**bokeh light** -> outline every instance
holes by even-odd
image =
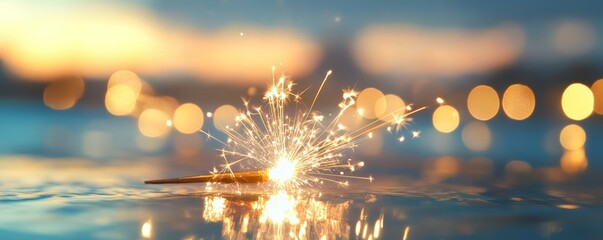
[[[598,114],[603,115],[603,79],[600,79],[593,83],[592,87],[591,85],[591,90],[593,94],[594,98],[594,112]]]
[[[201,108],[196,105],[192,103],[186,103],[179,106],[174,113],[174,126],[180,133],[190,134],[198,132],[202,128],[204,120],[204,116]]]
[[[561,21],[555,26],[554,31],[553,38],[554,45],[557,51],[565,55],[572,56],[582,55],[588,53],[595,46],[596,38],[595,28],[590,23],[578,20],[570,19]]]
[[[483,179],[491,177],[493,173],[494,169],[494,163],[491,159],[485,158],[473,158],[475,159],[470,159],[465,163],[464,172],[468,177],[476,179]]]
[[[119,116],[127,115],[132,113],[136,106],[137,102],[137,93],[130,87],[127,85],[119,84],[114,86],[113,86],[107,90],[105,98],[105,104],[107,111],[114,115]]]
[[[386,110],[386,101],[378,101],[383,98],[384,98],[384,94],[379,90],[375,88],[367,88],[360,92],[359,96],[358,94],[356,105],[358,109],[362,116],[368,119],[373,119],[383,115]]]
[[[562,156],[560,162],[560,166],[564,173],[573,174],[579,173],[587,169],[588,161],[584,149],[580,148],[581,149],[566,151]]]
[[[505,174],[507,174],[507,176],[525,176],[531,173],[532,169],[532,166],[527,162],[519,160],[515,160],[508,162],[505,166]]]
[[[522,120],[526,119],[533,113],[535,106],[535,97],[533,92],[528,86],[520,84],[513,84],[507,88],[503,95],[502,106],[503,110],[508,117],[515,120]]]
[[[492,87],[485,85],[479,85],[472,89],[467,98],[467,106],[470,114],[475,118],[479,120],[485,121],[490,119],[494,117],[498,112],[500,107],[500,103],[498,94]]]
[[[137,96],[140,94],[142,87],[142,82],[138,76],[138,75],[131,71],[125,70],[120,70],[112,74],[108,81],[107,85],[107,89],[109,89],[117,85],[124,85],[129,87]]]
[[[169,128],[166,124],[167,120],[169,120],[169,115],[162,111],[157,109],[145,109],[140,115],[138,121],[138,127],[140,131],[144,136],[151,137],[160,137],[165,136],[169,132]]]
[[[571,124],[566,126],[561,130],[559,138],[561,146],[567,150],[575,150],[579,149],[583,147],[586,141],[586,132],[579,125]]]
[[[390,75],[415,75],[440,77],[445,76],[458,76],[463,74],[484,72],[511,64],[517,59],[523,50],[524,42],[523,30],[519,26],[511,25],[505,25],[479,30],[473,30],[458,28],[428,28],[411,25],[379,24],[368,27],[361,31],[353,44],[354,59],[362,69],[370,73]]]
[[[591,90],[586,85],[579,83],[574,83],[567,87],[563,93],[561,103],[563,111],[568,118],[575,120],[582,120],[586,118],[591,115],[594,109],[594,96]]]
[[[439,107],[434,111],[432,119],[434,127],[439,131],[443,133],[449,133],[455,130],[458,126],[460,121],[460,117],[458,111],[453,107],[449,105],[444,105]]]
[[[215,110],[213,114],[213,123],[215,127],[219,130],[223,130],[227,127],[234,128],[237,122],[236,119],[239,115],[239,112],[234,106],[230,105],[222,105]]]
[[[388,94],[381,98],[377,101],[376,106],[381,106],[386,105],[384,112],[379,118],[385,121],[392,122],[396,123],[403,120],[406,106],[404,101],[398,96],[393,94]]]
[[[491,144],[491,134],[490,129],[486,123],[477,121],[472,121],[465,126],[462,131],[462,140],[465,145],[471,150],[476,151],[484,151],[488,149]]]
[[[457,175],[461,167],[461,164],[459,160],[451,156],[443,156],[434,160],[428,161],[424,167],[423,173],[427,180],[434,182],[439,182]]]
[[[51,108],[57,110],[65,110],[70,108],[74,106],[78,100],[82,97],[84,91],[85,85],[83,79],[76,77],[55,81],[48,84],[44,90],[43,95],[43,100],[46,105]]]

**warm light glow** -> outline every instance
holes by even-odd
[[[276,166],[272,167],[274,168],[269,169],[269,179],[275,181],[279,183],[283,183],[288,181],[294,178],[296,173],[296,163],[286,158],[281,158],[277,161]]]
[[[210,197],[206,197],[204,203],[203,215],[203,219],[208,222],[219,222],[223,220],[224,215],[226,207],[227,200],[225,198],[217,196],[212,196]]]
[[[573,204],[560,204],[556,205],[556,206],[561,209],[574,210],[580,208],[580,206]]]
[[[535,106],[535,97],[533,92],[528,86],[520,84],[514,84],[507,88],[503,95],[502,106],[505,113],[509,118],[516,120],[522,120],[526,119],[533,113]]]
[[[493,173],[494,169],[494,163],[491,159],[485,158],[475,158],[467,161],[464,167],[464,173],[469,177],[473,179],[483,179],[491,177]]]
[[[269,220],[273,223],[281,223],[281,224],[285,222],[295,224],[299,223],[299,221],[295,207],[296,207],[296,203],[295,198],[289,195],[284,192],[280,192],[275,195],[271,196],[270,199],[266,202],[264,210],[260,219],[261,223],[265,219]]]
[[[513,63],[519,56],[523,50],[524,40],[522,28],[512,25],[506,25],[480,30],[474,30],[454,28],[430,28],[408,25],[381,24],[368,27],[360,32],[353,44],[353,55],[360,68],[370,73],[390,76],[395,75],[443,76],[457,76],[470,73],[477,73],[490,71]]]
[[[386,96],[379,90],[374,88],[367,88],[360,92],[357,98],[356,104],[357,108],[362,109],[363,111],[362,116],[368,119],[373,119],[383,115],[386,110],[386,101],[378,101]]]
[[[138,127],[140,131],[144,136],[151,137],[158,137],[165,136],[169,132],[170,128],[166,125],[166,121],[170,118],[167,114],[157,109],[147,109],[142,112],[139,117],[138,122]]]
[[[196,133],[202,128],[204,120],[204,116],[202,110],[196,105],[192,103],[186,103],[179,106],[174,113],[174,119],[173,124],[176,129],[182,133],[189,134]]]
[[[315,105],[324,85],[332,71],[328,70],[314,97],[308,97],[313,101],[306,104],[301,94],[310,90],[310,88],[298,93],[292,89],[297,85],[286,76],[274,77],[263,96],[263,104],[257,104],[243,98],[244,108],[239,111],[229,105],[220,106],[214,113],[214,123],[228,138],[221,140],[205,131],[201,131],[209,137],[215,139],[224,145],[219,154],[224,163],[216,167],[213,172],[226,173],[252,167],[258,169],[267,169],[269,179],[279,183],[264,185],[282,190],[295,190],[305,185],[322,185],[326,183],[336,183],[342,186],[349,186],[349,179],[360,179],[372,181],[372,177],[349,176],[345,174],[353,172],[364,164],[351,158],[347,153],[358,146],[359,139],[372,139],[358,149],[362,151],[367,147],[378,153],[382,142],[382,134],[378,129],[387,128],[391,134],[399,124],[375,120],[356,129],[353,119],[340,119],[345,115],[361,114],[357,111],[346,112],[357,104],[363,103],[367,108],[365,112],[375,119],[386,110],[386,101],[377,102],[385,96],[377,89],[368,89],[359,94],[354,89],[344,89],[340,103],[333,104],[339,107],[339,112],[332,114],[322,114]],[[400,117],[405,117],[425,108],[418,108]],[[413,137],[418,137],[420,131],[413,131]],[[349,127],[344,123],[351,120]],[[401,119],[402,124],[406,119]],[[373,143],[380,144],[376,147]]]
[[[585,150],[582,148],[576,150],[566,151],[562,156],[560,162],[560,166],[564,173],[573,174],[579,173],[585,170],[588,165],[588,161],[586,157]]]
[[[143,225],[141,229],[141,234],[142,238],[150,239],[152,236],[152,224],[151,220],[147,220]]]
[[[571,19],[564,19],[555,26],[553,37],[554,46],[556,50],[565,55],[572,56],[587,54],[595,46],[597,33],[594,26],[587,22]]]
[[[579,125],[571,124],[565,127],[561,130],[559,139],[562,146],[564,148],[567,150],[576,150],[583,147],[586,141],[586,133]]]
[[[252,97],[256,95],[257,93],[257,88],[255,87],[249,87],[247,90],[247,92],[248,96]]]
[[[223,105],[219,107],[213,112],[213,123],[216,128],[221,131],[227,127],[232,128],[234,128],[237,122],[236,120],[239,115],[239,112],[234,106],[230,105]]]
[[[524,161],[516,160],[508,162],[505,166],[505,173],[510,176],[525,176],[529,174],[532,170],[532,166],[528,163]]]
[[[136,106],[137,97],[137,93],[133,89],[126,85],[119,84],[113,86],[108,89],[105,98],[105,105],[107,110],[112,114],[117,116],[121,116],[129,114],[133,112]]]
[[[470,113],[473,117],[479,120],[486,121],[494,117],[498,113],[500,106],[499,97],[496,91],[492,87],[484,85],[479,85],[472,89],[467,98],[467,106]]]
[[[84,81],[80,78],[75,77],[69,79],[54,81],[48,84],[44,90],[43,97],[44,103],[49,107],[56,110],[65,110],[70,108],[74,106],[78,100],[82,97],[84,90]]]
[[[386,106],[384,112],[381,114],[380,119],[390,122],[395,123],[401,123],[404,119],[404,115],[406,106],[404,101],[398,96],[393,94],[388,94],[381,98],[376,102],[376,106]]]
[[[127,86],[138,96],[142,89],[142,82],[140,79],[134,72],[126,70],[119,70],[112,74],[108,81],[107,85],[107,89],[109,89],[117,85],[123,85]]]
[[[16,1],[7,4],[1,4],[0,8],[8,8],[0,19],[0,46],[3,62],[8,69],[19,76],[34,80],[51,80],[57,77],[74,74],[99,78],[103,77],[124,66],[139,73],[153,75],[170,74],[174,72],[183,72],[194,75],[199,79],[230,84],[253,81],[263,82],[265,74],[264,67],[276,63],[280,63],[287,67],[287,72],[297,75],[303,75],[312,72],[320,61],[322,53],[320,45],[308,35],[291,28],[268,28],[254,25],[224,27],[205,32],[193,27],[176,26],[165,18],[157,16],[143,7],[106,2],[101,4],[91,2],[67,5],[57,3],[58,9],[48,9],[32,2]],[[245,29],[245,37],[240,36],[241,28]]]
[[[439,182],[446,179],[453,177],[457,175],[460,169],[460,164],[459,160],[451,156],[443,156],[434,160],[427,162],[424,168],[423,173],[427,180],[434,182]]]
[[[582,120],[586,118],[591,115],[594,109],[594,96],[592,92],[586,85],[579,83],[574,83],[567,87],[564,92],[562,96],[562,103],[561,101],[562,108],[567,117],[574,120]]]
[[[594,96],[594,112],[598,114],[603,115],[603,79],[600,79],[593,83],[592,87],[591,85],[591,90]]]
[[[453,107],[448,105],[444,105],[439,107],[434,111],[432,119],[434,127],[439,131],[443,133],[449,133],[455,130],[458,126],[460,121],[460,117],[458,111]]]
[[[235,199],[212,196],[204,197],[203,221],[222,223],[222,238],[227,239],[336,239],[349,239],[350,227],[347,223],[346,218],[350,204],[350,201],[338,202],[322,202],[316,196],[300,195],[293,195],[283,191],[281,191],[268,195],[260,195],[257,199],[251,200],[245,197]]]
[[[487,150],[490,146],[491,142],[491,133],[489,128],[487,124],[483,122],[473,121],[465,126],[462,131],[462,138],[463,142],[470,150],[477,151],[483,151]]]

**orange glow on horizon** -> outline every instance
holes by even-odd
[[[26,3],[13,3],[8,6],[10,10],[0,18],[0,54],[6,66],[10,71],[23,78],[34,81],[51,81],[59,76],[72,75],[97,78],[109,76],[117,69],[126,67],[140,74],[157,75],[168,75],[176,72],[189,74],[204,80],[221,82],[231,84],[244,81],[262,83],[266,77],[266,66],[279,64],[290,74],[299,76],[311,73],[318,64],[322,54],[322,50],[315,40],[300,32],[287,28],[266,28],[248,25],[235,25],[211,31],[173,26],[165,20],[143,9],[132,6],[124,7],[107,3],[103,4],[92,3],[68,7],[59,6],[43,11]],[[240,35],[240,29],[245,29],[245,36]]]
[[[353,55],[360,68],[370,73],[390,75],[395,74],[402,75],[437,76],[457,76],[470,73],[476,73],[490,71],[513,63],[523,50],[524,42],[524,34],[520,27],[513,25],[506,25],[480,30],[472,30],[456,28],[443,28],[439,29],[399,24],[379,24],[368,27],[360,32],[353,43]]]

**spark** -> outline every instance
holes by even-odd
[[[401,239],[406,240],[407,240],[408,234],[410,230],[410,226],[406,226],[405,230],[404,231],[403,238]]]
[[[445,101],[441,98],[439,96],[436,100],[437,103],[441,105],[444,104]]]
[[[274,77],[274,65],[272,71],[272,83],[268,85],[267,90],[263,95],[263,103],[257,107],[249,100],[243,100],[244,109],[236,117],[236,126],[226,126],[219,129],[227,135],[226,140],[222,140],[201,129],[204,134],[224,145],[219,151],[223,162],[209,174],[214,178],[203,175],[155,181],[157,183],[171,183],[183,181],[238,182],[243,179],[241,174],[252,176],[256,179],[269,182],[265,186],[274,186],[280,190],[296,190],[303,186],[314,186],[326,183],[334,183],[340,186],[349,186],[349,179],[360,179],[372,181],[374,177],[354,176],[348,174],[363,166],[365,162],[355,162],[347,156],[363,138],[373,138],[373,131],[387,127],[390,132],[394,128],[399,129],[401,124],[408,121],[407,116],[423,109],[419,108],[413,111],[407,111],[399,118],[389,121],[388,115],[376,119],[367,124],[353,128],[344,124],[342,117],[345,111],[355,106],[358,92],[352,89],[344,89],[341,100],[337,105],[340,110],[335,114],[322,114],[314,109],[317,100],[332,71],[327,72],[308,108],[304,108],[302,96],[307,90],[300,92],[294,92],[295,83],[286,76]],[[402,108],[387,114],[398,116],[406,109]],[[419,132],[413,132],[413,137],[417,137]],[[358,113],[362,115],[363,110],[358,108]],[[255,182],[243,180],[248,183]],[[208,111],[207,116],[212,116]]]
[[[412,131],[412,134],[413,138],[417,138],[420,137],[421,131]]]

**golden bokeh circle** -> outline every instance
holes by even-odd
[[[472,121],[465,126],[462,131],[462,140],[465,145],[471,150],[476,151],[484,151],[488,149],[491,144],[491,132],[489,128],[486,123],[477,121]]]
[[[234,128],[237,122],[236,119],[238,115],[239,117],[239,112],[234,106],[230,105],[222,105],[215,110],[213,114],[213,122],[215,127],[219,130],[223,130],[227,127]]]
[[[139,94],[142,88],[142,82],[138,76],[138,75],[133,72],[126,70],[120,70],[114,73],[113,73],[109,79],[107,84],[108,88],[109,89],[114,86],[119,85],[125,85],[131,88],[133,92],[137,95]]]
[[[67,79],[55,81],[48,84],[44,90],[43,95],[43,100],[46,105],[51,108],[57,110],[65,110],[70,108],[74,106],[78,100],[82,97],[84,91],[85,85],[83,79],[76,77]]]
[[[192,103],[186,103],[181,105],[175,110],[174,115],[174,119],[173,123],[175,128],[180,132],[186,134],[190,134],[198,132],[202,128],[204,120],[204,117],[202,109],[196,105]]]
[[[527,162],[518,160],[514,160],[509,162],[505,165],[505,173],[512,176],[517,175],[525,175],[529,174],[532,170],[532,166]]]
[[[497,93],[492,87],[485,85],[479,85],[472,89],[467,98],[467,106],[470,114],[476,119],[484,121],[488,120],[494,117],[498,112],[500,108],[500,102],[499,97]]]
[[[581,148],[576,150],[566,151],[562,156],[560,162],[560,166],[563,172],[570,174],[575,174],[586,170],[588,163],[584,149]]]
[[[405,111],[406,106],[404,102],[399,96],[392,94],[388,94],[378,100],[376,104],[377,106],[381,106],[385,105],[385,109],[379,118],[384,121],[391,122],[395,122],[402,121],[404,117]]]
[[[593,94],[594,98],[594,112],[598,114],[603,115],[603,79],[599,79],[591,86],[591,90]]]
[[[138,127],[140,131],[144,136],[151,137],[160,137],[165,136],[169,131],[169,127],[165,124],[169,120],[169,115],[162,111],[157,109],[145,109],[140,115],[138,121]]]
[[[562,108],[567,117],[573,120],[582,120],[586,118],[591,115],[594,109],[594,96],[591,90],[586,85],[579,83],[573,83],[564,90],[562,97]]]
[[[455,130],[458,126],[460,121],[460,117],[458,111],[453,107],[449,105],[444,105],[437,108],[434,112],[432,118],[433,124],[435,128],[439,131],[443,133],[449,133]]]
[[[127,85],[119,84],[111,87],[107,90],[105,98],[105,105],[107,110],[112,114],[117,116],[121,116],[126,115],[132,113],[136,106],[137,100],[137,95],[132,88]]]
[[[384,98],[384,94],[379,90],[375,88],[367,88],[360,92],[357,98],[356,106],[362,114],[362,116],[368,119],[373,119],[383,115],[386,109],[386,103],[383,101],[378,101],[382,98]]]
[[[578,125],[574,124],[570,124],[563,128],[560,133],[559,140],[562,147],[568,150],[575,150],[583,147],[586,141],[586,133],[583,128]]]
[[[535,107],[535,96],[532,90],[528,86],[520,84],[514,84],[507,88],[503,95],[502,104],[503,110],[508,117],[515,120],[524,120],[528,118],[533,112]]]

